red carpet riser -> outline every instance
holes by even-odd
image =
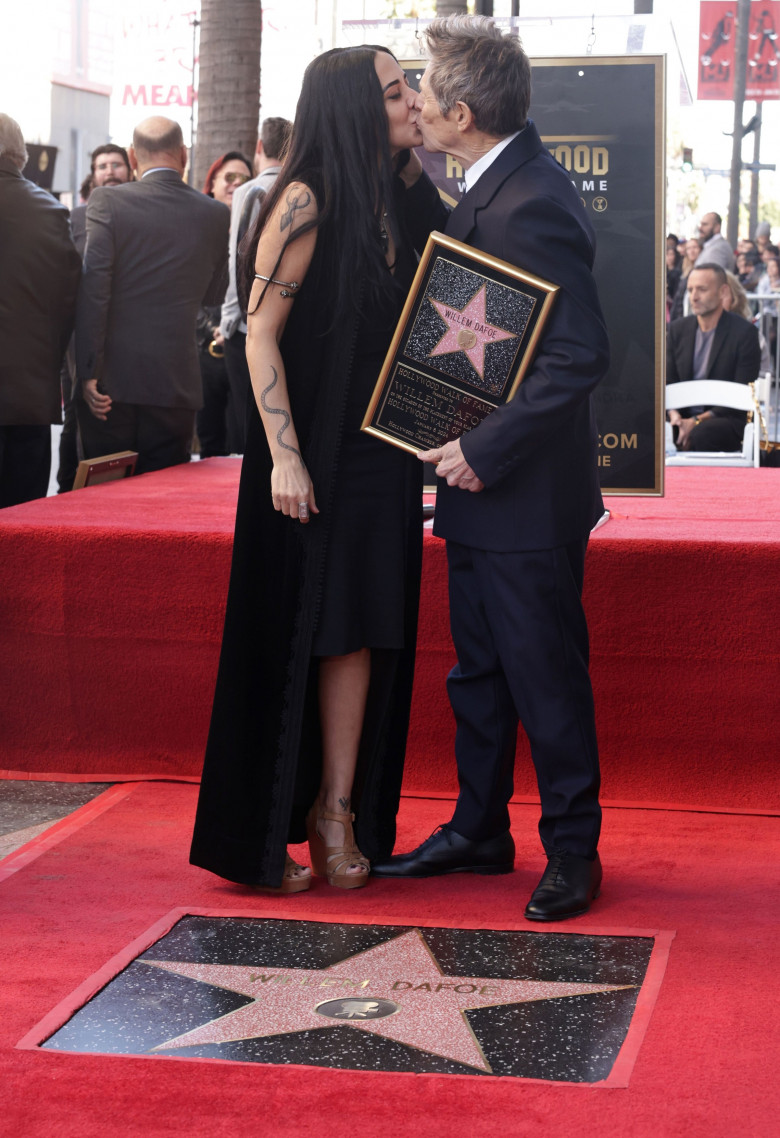
[[[235,459],[215,459],[4,510],[0,519],[4,574],[0,703],[0,765],[15,777],[197,779],[200,769],[216,669],[227,584],[239,463]],[[780,470],[668,469],[666,498],[608,498],[612,519],[594,535],[589,548],[586,596],[592,639],[592,666],[602,758],[604,799],[614,802],[764,811],[780,807],[775,749],[780,653],[776,598],[780,551]],[[451,795],[455,789],[452,755],[454,728],[443,685],[454,658],[448,627],[444,546],[427,531],[415,692],[405,782],[406,794]],[[535,794],[525,744],[520,740],[516,790],[521,799]]]

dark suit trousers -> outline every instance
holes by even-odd
[[[0,427],[0,508],[15,505],[46,496],[49,484],[51,461],[51,429],[49,425],[13,425]]]
[[[82,400],[77,400],[76,405],[82,444],[85,458],[93,458],[128,450],[137,451],[139,456],[135,474],[150,472],[190,461],[196,414],[194,410],[140,405],[114,402],[105,422],[94,417]]]
[[[458,661],[448,678],[448,692],[457,723],[456,750],[460,792],[451,824],[457,833],[475,840],[487,839],[509,829],[508,803],[513,791],[513,772],[518,720],[529,737],[541,800],[540,836],[547,854],[558,848],[589,859],[596,853],[601,821],[598,793],[600,782],[592,690],[588,670],[588,632],[581,599],[586,541],[551,550],[505,553],[487,552],[448,542],[451,627]]]
[[[249,417],[249,402],[251,387],[251,378],[246,356],[246,334],[236,330],[230,338],[225,341],[225,361],[230,387],[230,403],[228,425],[228,442],[230,450],[240,454],[245,453],[247,429]]]
[[[699,424],[693,427],[690,433],[690,450],[699,451],[741,451],[745,426],[744,419],[740,420],[726,416],[715,417],[703,419]]]
[[[230,394],[229,382],[224,358],[214,358],[202,347],[199,351],[199,360],[203,389],[204,406],[197,414],[196,422],[199,441],[201,458],[228,455],[230,452],[227,445],[227,417]]]

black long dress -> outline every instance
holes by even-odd
[[[432,227],[443,227],[447,212],[425,174],[411,190],[397,192],[403,239],[398,251],[393,301],[382,308],[369,306],[345,326],[334,327],[328,301],[329,260],[339,253],[320,230],[313,260],[289,318],[281,344],[293,419],[320,511],[305,527],[273,509],[270,491],[271,459],[258,410],[252,406],[240,485],[232,566],[221,655],[190,861],[239,884],[280,884],[287,844],[305,840],[304,818],[318,791],[322,764],[317,693],[317,656],[343,654],[365,646],[372,649],[371,680],[352,796],[358,846],[372,860],[389,854],[393,847],[411,698],[422,546],[421,491],[422,466],[413,456],[358,431],[415,268],[413,249],[420,250]]]

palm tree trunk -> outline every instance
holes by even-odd
[[[193,160],[194,172],[193,185],[202,186],[208,168],[217,157],[230,150],[240,150],[251,159],[258,137],[262,0],[201,0],[197,127]]]

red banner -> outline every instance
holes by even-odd
[[[701,0],[698,64],[698,99],[703,100],[733,100],[737,28],[737,0]],[[780,0],[752,0],[750,10],[745,99],[758,101],[780,99]]]
[[[746,99],[761,101],[780,98],[780,78],[777,73],[780,69],[780,0],[752,0],[749,30],[746,84]]]

